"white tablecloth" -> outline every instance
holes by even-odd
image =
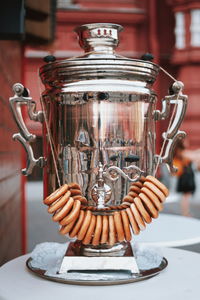
[[[139,236],[134,236],[134,240],[143,243],[154,246],[169,247],[175,247],[188,245],[200,243],[200,220],[198,219],[169,214],[160,214],[159,218],[153,220],[151,224],[147,224],[146,230],[140,232]]]
[[[9,262],[0,268],[0,300],[54,300],[58,299],[65,300],[88,300],[92,299],[99,300],[136,300],[146,300],[144,299],[153,300],[196,300],[200,299],[200,254],[177,249],[170,249],[164,248],[163,253],[169,263],[168,267],[161,273],[159,275],[144,281],[134,283],[115,286],[79,286],[63,284],[49,281],[40,278],[31,273],[26,269],[25,262],[28,259],[29,255],[22,256]]]

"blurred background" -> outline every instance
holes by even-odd
[[[38,75],[39,69],[44,63],[43,58],[48,55],[53,55],[58,59],[62,59],[80,55],[83,53],[78,44],[76,35],[72,30],[77,26],[88,23],[115,23],[120,24],[125,28],[120,37],[120,44],[117,50],[119,54],[127,57],[140,59],[144,53],[152,53],[154,57],[154,62],[160,65],[177,79],[183,81],[185,86],[184,91],[189,97],[189,103],[185,119],[181,129],[187,131],[187,138],[181,153],[181,157],[192,163],[196,187],[194,192],[187,195],[181,192],[177,192],[177,176],[171,177],[165,167],[160,169],[159,177],[169,187],[171,192],[163,213],[180,214],[190,217],[200,218],[200,140],[199,136],[200,116],[200,107],[199,103],[200,85],[200,2],[191,0],[78,0],[7,0],[1,3],[0,20],[0,109],[1,113],[0,126],[1,137],[0,152],[0,265],[13,258],[32,250],[37,243],[48,241],[64,242],[66,240],[58,234],[57,224],[53,224],[42,202],[43,198],[42,183],[42,169],[35,168],[32,175],[27,177],[21,177],[21,168],[26,166],[26,155],[20,144],[12,140],[12,135],[18,131],[11,115],[8,98],[13,96],[12,87],[14,83],[20,82],[30,90],[31,96],[37,103],[37,110],[41,109],[39,101],[40,95],[43,88]],[[37,134],[37,139],[33,146],[35,157],[42,156],[42,133],[41,124],[29,120],[25,115],[27,125],[31,133]],[[161,100],[167,93],[173,81],[162,72],[153,87],[158,95],[158,108],[161,107]],[[165,129],[168,121],[158,123],[158,135],[157,144],[158,154],[162,143],[161,134]],[[200,248],[197,244],[191,250],[200,252]]]

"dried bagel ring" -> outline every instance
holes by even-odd
[[[131,191],[129,191],[128,195],[132,197],[133,199],[139,195],[135,192]]]
[[[126,241],[130,241],[132,237],[131,236],[130,228],[129,224],[129,220],[127,214],[125,210],[123,210],[119,213],[121,213],[122,220],[124,232]]]
[[[144,207],[140,198],[138,197],[137,196],[134,200],[134,202],[139,212],[143,218],[146,223],[151,223],[152,220],[149,214]]]
[[[160,201],[158,197],[149,189],[147,187],[143,187],[141,190],[141,192],[145,193],[150,200],[158,210],[158,211],[162,211],[163,207],[163,205]]]
[[[150,181],[151,182],[155,185],[163,192],[166,197],[168,197],[169,193],[169,191],[166,186],[162,183],[156,178],[150,175],[149,174],[146,178],[146,181]]]
[[[141,189],[137,186],[130,186],[129,191],[130,192],[135,192],[135,193],[139,194]]]
[[[158,211],[154,206],[152,203],[146,195],[147,194],[141,193],[140,192],[139,196],[147,210],[151,216],[151,217],[156,218],[158,218]]]
[[[114,219],[113,215],[109,215],[108,217],[109,225],[109,240],[108,244],[111,246],[113,246],[116,242],[116,232],[114,223]]]
[[[92,245],[95,246],[99,245],[100,237],[101,237],[102,227],[102,217],[101,215],[97,215],[96,222],[96,224],[94,234],[92,241]]]
[[[86,206],[87,209],[92,211],[96,211],[98,209],[94,206]]]
[[[131,203],[129,202],[123,202],[122,205],[128,205],[126,206],[130,207]]]
[[[144,186],[148,188],[154,193],[157,195],[161,202],[164,202],[166,198],[164,193],[156,186],[151,182],[147,181],[144,183]]]
[[[141,181],[137,181],[133,183],[132,182],[131,186],[136,186],[140,188],[142,188],[143,185]]]
[[[129,195],[127,195],[123,198],[123,202],[128,202],[133,203],[134,202],[134,198]]]
[[[113,205],[109,206],[111,210],[112,210],[116,209],[116,205]]]
[[[82,195],[81,191],[78,189],[70,189],[71,195],[71,196]]]
[[[135,219],[137,224],[140,229],[140,230],[144,230],[146,227],[146,225],[137,208],[135,204],[136,203],[132,203],[130,206],[132,213]]]
[[[145,182],[146,178],[145,176],[141,176],[139,180],[140,181],[143,183]]]
[[[86,212],[84,220],[82,225],[78,233],[77,238],[79,240],[83,240],[87,231],[88,227],[89,227],[92,215],[92,214],[90,210],[86,210]]]
[[[121,215],[119,211],[115,211],[114,214],[114,220],[117,236],[117,240],[120,242],[124,241],[125,237],[124,233],[124,229],[123,228]]]
[[[87,232],[82,242],[84,245],[88,245],[90,242],[92,238],[92,236],[94,232],[96,224],[96,219],[97,219],[95,215],[92,215],[90,224],[88,228]]]
[[[61,226],[62,225],[66,225],[74,221],[75,220],[77,220],[79,216],[81,207],[81,202],[79,200],[75,200],[73,206],[73,207],[71,211],[65,218],[60,221]]]
[[[60,234],[64,235],[70,232],[70,231],[73,227],[75,222],[75,219],[74,221],[64,226],[62,226],[59,232],[60,232]]]
[[[104,215],[103,216],[103,223],[102,230],[101,239],[100,243],[102,244],[107,243],[108,239],[108,225],[109,227],[108,220],[108,216]]]
[[[77,196],[73,196],[74,201],[75,200],[78,200],[82,203],[80,204],[84,204],[87,205],[87,201],[88,202],[86,198],[81,195],[75,195]]]
[[[128,203],[128,205],[125,201],[122,205],[121,203],[121,209],[124,209],[129,207],[131,203]]]
[[[55,222],[57,222],[63,219],[69,212],[73,206],[74,202],[73,198],[70,197],[66,204],[57,212],[53,215],[52,220]],[[60,225],[64,225],[66,224],[62,224]]]
[[[70,183],[69,185],[68,183],[69,189],[77,189],[81,190],[80,185],[76,183]]]
[[[69,192],[68,190],[62,197],[55,201],[55,203],[53,203],[50,207],[49,205],[48,211],[49,213],[53,213],[60,208],[64,206],[69,199],[69,198],[71,194],[70,190]]]
[[[85,214],[86,213],[82,210],[81,209],[79,217],[76,223],[73,228],[69,234],[70,237],[73,238],[77,235],[77,233],[81,227],[82,224],[84,220]]]
[[[140,230],[138,226],[132,213],[130,208],[127,208],[126,210],[127,216],[128,214],[129,222],[130,224],[134,234],[137,235],[139,234]]]
[[[66,193],[68,189],[68,185],[66,184],[64,184],[51,194],[43,200],[44,204],[49,205],[55,201],[59,198],[64,194]]]
[[[79,200],[75,200],[73,206],[72,210],[71,211],[65,218],[60,221],[61,226],[62,225],[66,225],[72,222],[73,221],[78,219],[80,213],[81,203]]]

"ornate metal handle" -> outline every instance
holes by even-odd
[[[13,137],[14,140],[18,140],[24,147],[27,154],[27,164],[26,168],[22,170],[22,174],[27,176],[32,173],[32,169],[33,169],[35,165],[42,167],[45,165],[45,160],[43,156],[35,160],[30,142],[36,140],[36,136],[30,133],[27,128],[24,122],[21,109],[22,105],[27,105],[28,109],[28,112],[30,119],[39,122],[43,122],[43,112],[41,111],[36,112],[36,104],[29,95],[29,92],[25,89],[23,85],[19,83],[13,84],[13,90],[15,95],[9,99],[12,112],[14,118],[17,125],[19,129],[20,133],[14,134]]]
[[[187,134],[183,131],[179,131],[180,126],[184,118],[187,106],[187,102],[188,98],[187,96],[182,94],[182,90],[184,86],[182,82],[178,81],[177,81],[173,84],[172,89],[174,93],[173,95],[167,96],[163,99],[162,104],[162,110],[161,112],[157,110],[154,113],[155,120],[164,120],[169,117],[171,104],[176,104],[176,113],[173,120],[171,125],[166,132],[163,133],[163,137],[167,142],[164,155],[160,158],[157,154],[156,157],[156,162],[159,160],[160,163],[165,163],[167,164],[169,169],[172,173],[176,172],[177,169],[173,166],[173,155],[174,149],[178,140],[184,138]]]

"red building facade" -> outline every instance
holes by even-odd
[[[1,86],[0,101],[0,109],[1,113],[0,130],[1,141],[0,146],[0,166],[1,168],[0,177],[0,239],[1,243],[0,248],[0,265],[13,258],[23,253],[25,249],[25,228],[24,217],[25,209],[24,205],[23,182],[21,182],[25,179],[20,177],[22,161],[22,150],[20,145],[12,140],[13,133],[18,131],[17,127],[11,115],[8,98],[12,95],[12,87],[14,82],[18,82],[22,80],[21,66],[23,58],[23,53],[21,45],[18,41],[0,41],[0,82]]]

